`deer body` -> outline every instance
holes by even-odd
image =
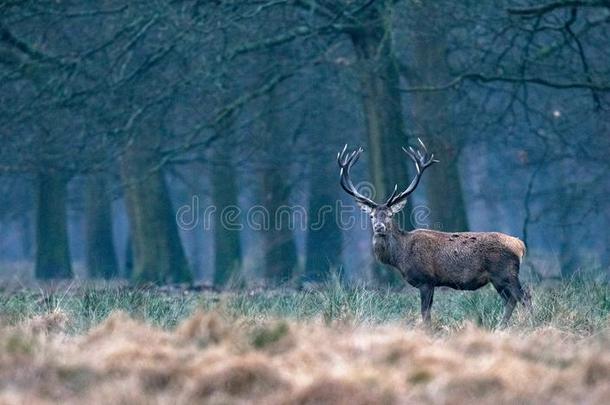
[[[437,287],[448,287],[461,290],[475,290],[493,281],[500,288],[507,269],[517,273],[521,259],[525,252],[525,247],[519,239],[501,233],[489,232],[471,232],[449,233],[421,229],[408,232],[398,230],[386,235],[373,235],[373,250],[377,260],[397,269],[408,283],[415,287],[426,285]]]
[[[396,187],[391,197],[383,204],[377,204],[357,191],[349,178],[349,169],[357,160],[362,148],[346,155],[346,147],[338,156],[338,161],[341,168],[341,185],[371,217],[373,229],[373,251],[377,260],[398,270],[406,282],[419,289],[421,298],[421,311],[424,322],[429,325],[431,321],[430,311],[435,287],[448,287],[460,290],[475,290],[489,283],[493,284],[503,300],[505,306],[502,324],[506,325],[511,316],[517,301],[529,306],[529,295],[525,293],[518,279],[520,264],[525,253],[525,244],[517,238],[499,232],[465,232],[449,233],[422,229],[406,232],[397,227],[392,216],[404,208],[407,196],[414,191],[424,170],[436,162],[420,141],[425,153],[412,148],[404,149],[407,154],[415,163],[417,174],[407,189],[398,195]]]

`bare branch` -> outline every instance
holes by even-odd
[[[573,1],[560,1],[534,7],[512,8],[506,9],[509,14],[527,17],[531,17],[538,16],[560,9],[576,7],[605,8],[610,8],[610,0],[589,1],[575,0]]]
[[[496,82],[519,83],[529,83],[559,89],[587,89],[600,92],[610,92],[610,83],[596,83],[592,81],[580,82],[558,82],[538,77],[495,76],[488,76],[478,73],[468,73],[457,76],[447,83],[439,85],[425,85],[398,89],[404,93],[425,92],[434,92],[447,90],[457,86],[465,81],[472,81],[485,83]]]

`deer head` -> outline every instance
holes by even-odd
[[[429,153],[423,142],[418,138],[421,148],[414,148],[410,146],[402,149],[409,157],[414,162],[416,170],[416,175],[406,189],[398,194],[398,186],[396,184],[392,193],[385,203],[379,204],[367,197],[361,194],[355,187],[350,178],[350,169],[358,160],[363,150],[360,146],[357,150],[351,152],[347,152],[347,144],[337,156],[337,160],[340,167],[340,183],[343,189],[355,199],[357,204],[366,212],[370,215],[374,234],[378,236],[384,236],[393,230],[394,224],[392,217],[403,209],[406,204],[407,198],[416,188],[425,169],[438,161],[434,159],[434,155]]]

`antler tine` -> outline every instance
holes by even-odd
[[[427,155],[428,151],[427,148],[421,139],[421,138],[417,137],[419,138],[417,138],[419,143],[422,147],[422,148],[426,153]]]
[[[388,199],[387,201],[391,201],[396,195],[397,193],[397,189],[398,185],[396,183],[392,193]]]
[[[430,157],[429,158],[428,161],[431,162],[438,163],[439,161],[434,159],[434,155],[433,153],[429,153],[427,148],[426,146],[420,138],[417,139],[424,150],[425,151],[425,155]]]
[[[351,152],[347,153],[347,143],[339,154],[338,152],[337,160],[340,167],[340,185],[345,191],[356,199],[359,203],[364,204],[372,208],[378,206],[375,202],[360,193],[353,184],[350,178],[350,174],[349,172],[351,168],[358,160],[363,151],[362,146]]]
[[[343,163],[342,160],[345,153],[348,145],[346,143],[344,147],[340,152],[337,153],[337,160],[339,164],[339,166],[343,167]]]
[[[417,158],[415,150],[410,146],[408,146],[408,149],[404,147],[402,147],[402,150],[412,159],[416,161],[417,161]]]
[[[428,152],[427,148],[420,138],[417,138],[420,145],[421,145],[421,149],[415,149],[409,145],[408,148],[402,147],[403,150],[415,164],[416,172],[415,176],[407,188],[396,196],[396,191],[392,193],[389,199],[387,200],[386,205],[390,206],[401,201],[414,191],[418,184],[425,169],[438,161],[434,159],[434,155]]]
[[[360,155],[362,152],[361,148],[356,151],[352,152],[351,159],[350,158],[351,164],[350,162],[350,167],[354,165],[359,159]]]
[[[413,148],[409,146],[409,150],[403,147],[403,151],[407,154],[414,163],[418,174],[421,170],[419,157],[418,157],[416,152]]]
[[[438,163],[439,161],[434,158],[434,154],[427,151],[427,149],[425,150],[425,154],[422,154],[420,150],[415,150],[410,145],[408,151],[405,147],[402,148],[405,153],[410,156],[410,158],[417,164],[415,165],[420,165],[424,168],[429,166],[433,163]]]

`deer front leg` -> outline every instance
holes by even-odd
[[[421,313],[424,324],[428,327],[432,326],[431,325],[431,308],[433,301],[434,287],[429,285],[424,285],[419,287],[421,303]]]

